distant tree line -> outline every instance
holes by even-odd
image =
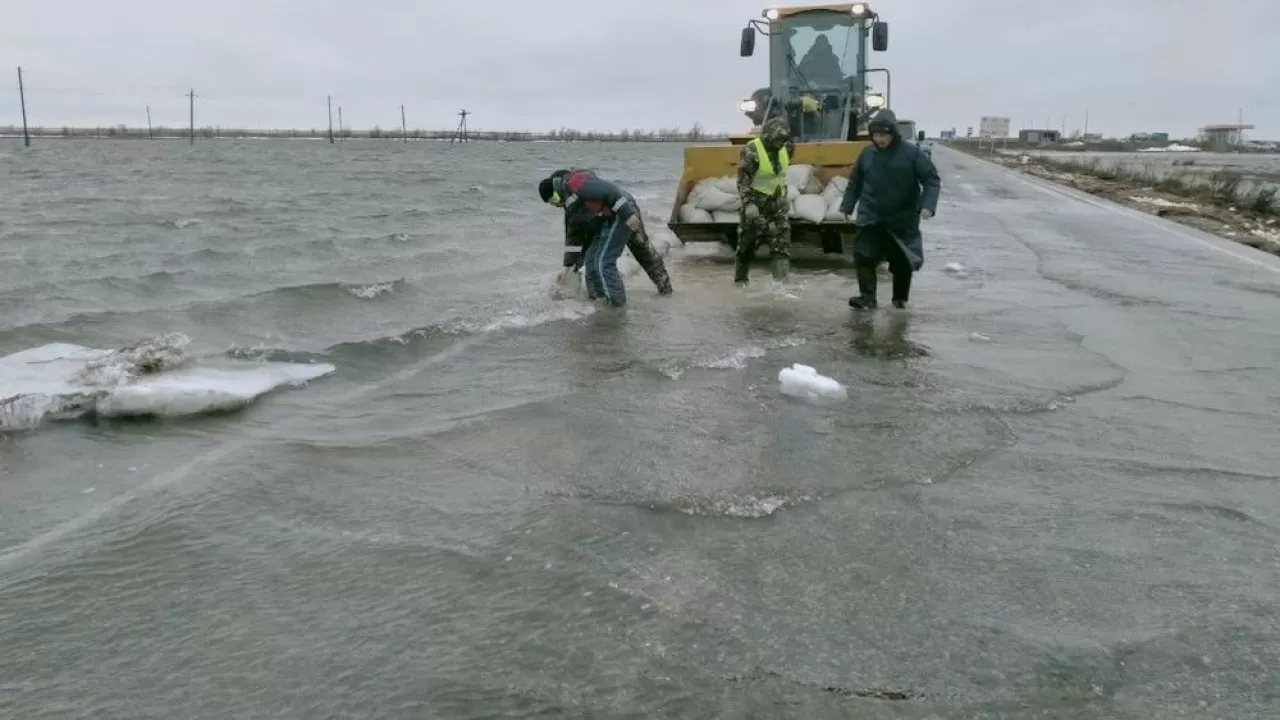
[[[677,128],[647,129],[627,129],[616,131],[587,131],[565,127],[544,132],[501,130],[467,130],[466,138],[477,141],[651,142],[694,142],[726,139],[727,133],[707,133],[699,123],[686,130]],[[185,138],[191,133],[189,127],[156,126],[150,129],[121,125],[109,127],[64,127],[60,128],[30,127],[32,137],[112,139]],[[206,139],[227,138],[328,139],[328,129],[259,129],[207,127],[195,127],[195,136]],[[456,136],[456,130],[431,130],[413,129],[405,133],[399,129],[385,130],[376,126],[368,130],[334,129],[334,139],[431,140],[447,140]],[[0,135],[22,135],[21,126],[0,127]]]

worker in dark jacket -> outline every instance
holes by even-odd
[[[544,202],[563,208],[565,227],[565,245],[562,270],[556,280],[562,280],[565,275],[583,266],[584,253],[605,224],[604,219],[587,209],[586,205],[571,196],[567,198],[555,192],[555,183],[578,169],[565,169],[556,171],[539,184],[539,195]],[[632,255],[663,296],[673,292],[670,278],[661,255],[653,246],[646,233],[641,218],[641,230],[632,233],[627,245]],[[593,175],[590,171],[583,171]]]
[[[594,299],[603,298],[615,307],[624,307],[626,303],[625,287],[617,268],[617,260],[633,234],[644,231],[637,202],[618,186],[587,171],[578,169],[557,177],[546,178],[540,185],[540,196],[548,186],[551,191],[548,202],[566,207],[581,203],[591,215],[600,218],[602,223],[598,233],[583,252],[583,263],[589,296]]]
[[[920,230],[920,220],[932,218],[936,212],[940,193],[940,179],[932,160],[915,144],[903,141],[898,129],[896,116],[890,109],[880,109],[867,124],[873,141],[859,156],[851,172],[839,211],[848,218],[857,207],[854,258],[860,295],[849,298],[848,304],[855,309],[872,309],[876,307],[876,267],[887,259],[893,278],[892,304],[897,308],[904,308],[909,298],[912,276],[923,265],[923,240]]]

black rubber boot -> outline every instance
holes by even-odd
[[[789,279],[790,263],[789,257],[774,254],[771,259],[772,261],[772,275],[774,280],[780,282],[785,282]]]
[[[875,267],[858,266],[856,270],[860,295],[849,298],[848,303],[850,307],[859,310],[869,310],[877,308],[876,293],[876,286],[877,280]]]
[[[735,266],[734,281],[736,285],[743,286],[749,283],[749,272],[750,262],[739,257],[735,259]]]
[[[893,274],[893,295],[892,302],[894,307],[901,309],[905,307],[908,302],[913,273]]]

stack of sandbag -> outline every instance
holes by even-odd
[[[826,202],[823,196],[823,185],[816,175],[812,165],[791,165],[787,172],[788,197],[790,201],[789,216],[795,219],[800,219],[815,223],[821,223],[826,215]]]
[[[685,204],[680,208],[680,217],[683,222],[706,222],[739,223],[741,201],[737,193],[736,178],[731,176],[724,177],[707,178],[697,182],[690,192]]]
[[[829,181],[822,193],[826,205],[825,220],[843,222],[844,216],[839,209],[849,181],[847,177],[836,176]]]
[[[786,178],[789,217],[816,223],[827,221],[843,221],[839,208],[848,181],[846,177],[837,176],[824,186],[811,165],[801,164],[788,167]],[[679,209],[680,221],[688,223],[739,223],[741,202],[737,194],[736,177],[726,176],[700,180],[692,188],[686,201]]]

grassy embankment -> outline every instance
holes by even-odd
[[[1115,202],[1179,222],[1273,254],[1280,255],[1280,188],[1272,177],[1246,175],[1236,170],[1197,166],[1196,158],[1180,158],[1162,170],[1151,164],[1103,162],[1099,159],[1065,159],[1034,155],[1032,151],[992,153],[988,150],[979,151],[975,144],[955,143],[954,148],[1044,179],[1079,189]]]

